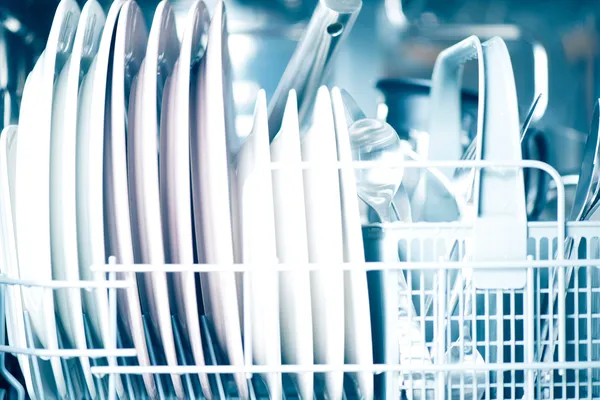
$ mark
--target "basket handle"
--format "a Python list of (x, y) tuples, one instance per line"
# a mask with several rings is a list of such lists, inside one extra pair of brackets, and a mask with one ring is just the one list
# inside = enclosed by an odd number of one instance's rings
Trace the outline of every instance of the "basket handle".
[[(463, 66), (469, 60), (478, 59), (478, 116), (476, 139), (475, 159), (502, 163), (522, 160), (518, 106), (514, 76), (508, 50), (502, 38), (495, 37), (482, 44), (477, 36), (471, 36), (441, 52), (434, 66), (431, 91), (430, 146), (429, 158), (433, 160), (460, 160), (462, 149), (460, 142), (460, 95)], [(527, 219), (523, 173), (521, 169), (503, 169), (499, 171), (492, 169), (475, 169), (473, 202), (475, 214), (473, 247), (470, 252), (473, 261), (524, 260), (527, 255)], [(473, 281), (477, 288), (522, 288), (526, 282), (526, 270), (477, 270), (473, 272)], [(451, 179), (455, 168), (449, 168), (441, 171)]]
[[(485, 96), (480, 95), (486, 92), (486, 71), (483, 56), (483, 49), (480, 39), (476, 36), (471, 36), (442, 51), (437, 58), (433, 70), (430, 97), (430, 118), (429, 123), (430, 145), (428, 159), (433, 160), (459, 160), (462, 154), (462, 147), (460, 143), (461, 126), (460, 121), (461, 93), (463, 66), (468, 60), (477, 59), (478, 65), (478, 112), (477, 138), (481, 136), (483, 129), (483, 112), (485, 108)], [(451, 179), (455, 168), (440, 168), (443, 174)]]
[[(527, 212), (523, 174), (523, 170), (519, 168), (504, 169), (489, 168), (475, 170), (474, 195), (474, 209), (476, 213), (474, 228), (472, 255), (474, 261), (523, 260), (527, 259)], [(513, 162), (522, 160), (522, 150), (520, 140), (520, 128), (516, 88), (512, 66), (508, 50), (503, 39), (496, 36), (483, 44), (485, 91), (483, 95), (484, 101), (483, 118), (478, 121), (478, 147), (476, 151), (476, 160), (504, 162)], [(527, 277), (526, 269), (478, 269), (473, 272), (474, 285), (479, 288), (500, 289), (521, 288), (525, 286)]]

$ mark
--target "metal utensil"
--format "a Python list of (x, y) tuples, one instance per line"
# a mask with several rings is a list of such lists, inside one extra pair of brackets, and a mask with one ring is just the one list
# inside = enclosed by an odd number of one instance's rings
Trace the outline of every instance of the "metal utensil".
[[(407, 215), (412, 215), (411, 206), (403, 183), (401, 181), (399, 187), (397, 190), (396, 194), (392, 200), (391, 205), (392, 210), (396, 218), (401, 221), (405, 221), (407, 220), (403, 217)], [(339, 88), (344, 105), (346, 114), (346, 119), (351, 126), (355, 122), (360, 120), (367, 119), (367, 117), (351, 95), (344, 89)], [(361, 198), (366, 205), (368, 204)]]
[[(542, 94), (540, 93), (534, 100), (523, 123), (521, 130), (521, 141), (522, 143), (527, 132), (533, 116)], [(475, 158), (476, 147), (478, 142), (476, 137), (475, 137), (464, 152), (460, 160), (474, 160)], [(457, 176), (467, 168), (458, 168), (455, 172), (455, 176)]]
[[(409, 188), (406, 186), (404, 181), (402, 181), (396, 194), (392, 201), (391, 206), (397, 219), (401, 221), (408, 221), (408, 218), (412, 219), (415, 211), (410, 201), (410, 197), (408, 193)], [(352, 96), (344, 89), (340, 89), (340, 91), (345, 108), (347, 121), (356, 121), (367, 118)], [(410, 160), (423, 160), (415, 151), (413, 151), (408, 142), (401, 140), (400, 144), (402, 149), (403, 155)], [(432, 172), (439, 178), (441, 175), (438, 170), (432, 169)], [(408, 171), (404, 171), (403, 180), (407, 172)]]
[[(402, 175), (398, 172), (385, 174), (381, 171), (370, 174), (366, 174), (357, 179), (358, 194), (368, 191), (367, 195), (362, 195), (365, 202), (374, 209), (382, 209), (378, 213), (383, 222), (391, 222), (395, 220), (406, 222), (411, 222), (410, 202), (404, 188), (401, 183)], [(420, 325), (416, 320), (416, 312), (410, 294), (410, 289), (402, 271), (395, 271), (397, 285), (392, 292), (397, 293), (396, 305), (397, 315), (396, 333), (398, 338), (398, 359), (401, 364), (413, 364), (418, 363), (431, 364), (431, 358), (428, 350), (424, 342)], [(404, 157), (400, 138), (391, 126), (381, 128), (373, 122), (366, 119), (365, 115), (349, 93), (342, 89), (341, 93), (347, 115), (347, 121), (354, 121), (351, 127), (350, 136), (353, 147), (358, 150), (357, 159), (371, 159), (368, 148), (370, 133), (363, 127), (368, 126), (375, 126), (377, 130), (374, 137), (375, 148), (384, 148), (380, 143), (394, 143), (388, 147), (391, 151), (390, 156), (399, 157)], [(393, 242), (383, 243), (383, 248), (395, 250), (386, 252), (383, 261), (399, 262), (398, 244), (393, 237)], [(415, 393), (419, 392), (416, 388), (421, 386), (425, 388), (433, 385), (428, 382), (434, 377), (427, 375), (423, 381), (423, 385), (415, 384)], [(382, 199), (378, 184), (383, 183), (390, 186)], [(370, 121), (361, 125), (361, 136), (356, 136), (360, 131), (355, 131), (353, 136), (352, 127), (363, 121)], [(413, 385), (420, 380), (413, 374), (412, 379)], [(390, 203), (394, 204), (395, 200), (397, 203), (392, 214)], [(397, 195), (389, 197), (390, 187)], [(368, 181), (375, 176), (374, 182)], [(395, 134), (395, 140), (390, 136)], [(378, 130), (385, 129), (385, 133)]]
[(542, 93), (539, 93), (531, 105), (527, 115), (523, 123), (521, 130), (521, 140), (523, 140), (523, 138), (527, 132), (534, 115), (537, 106), (542, 96)]
[[(543, 211), (547, 201), (546, 197), (549, 181), (548, 176), (544, 171), (527, 169), (523, 171), (525, 178), (527, 194), (526, 192), (528, 216), (529, 220), (536, 220)], [(547, 148), (546, 141), (541, 132), (528, 129), (533, 118), (542, 95), (541, 92), (534, 100), (523, 123), (521, 130), (521, 141), (524, 159), (535, 159), (540, 161), (547, 162)], [(454, 180), (460, 182), (457, 186), (461, 188), (468, 197), (472, 196), (472, 186), (468, 184), (472, 179), (460, 180), (466, 176), (466, 172), (473, 171), (467, 168), (457, 168), (454, 175)], [(460, 160), (474, 160), (477, 143), (476, 137), (469, 145), (463, 154)], [(526, 142), (525, 140), (527, 136), (531, 136)]]
[[(586, 143), (574, 200), (568, 221), (582, 221), (587, 220), (594, 216), (600, 205), (599, 199), (600, 185), (600, 98), (595, 105), (591, 126)], [(540, 335), (543, 345), (541, 352), (535, 358), (545, 362), (552, 362), (554, 355), (554, 344), (558, 338), (559, 330), (557, 319), (553, 319), (553, 337), (550, 338), (550, 325), (546, 319)], [(558, 282), (559, 268), (554, 268), (551, 279), (553, 286), (552, 292), (553, 296), (552, 300), (548, 299), (548, 315), (552, 315), (554, 307), (558, 299), (559, 291)], [(575, 240), (569, 236), (564, 242), (564, 259), (570, 259), (573, 255), (575, 248)], [(573, 274), (574, 266), (568, 266), (565, 272), (565, 281), (568, 285)], [(544, 372), (542, 376), (543, 381), (549, 377), (548, 372)], [(555, 252), (554, 259), (558, 258)], [(567, 292), (561, 294), (566, 296)], [(594, 354), (599, 350), (595, 349)], [(553, 341), (548, 342), (549, 338)]]
[(316, 94), (331, 68), (332, 62), (340, 45), (350, 32), (362, 6), (362, 0), (320, 0), (313, 14), (305, 32), (287, 66), (269, 104), (269, 132), (272, 140), (275, 134), (279, 131), (288, 94), (291, 89), (296, 90), (299, 108), (299, 121), (301, 129), (310, 118)]
[[(354, 122), (349, 128), (349, 133), (352, 146), (353, 159), (363, 161), (379, 161), (404, 159), (400, 138), (392, 127), (388, 124), (375, 119), (365, 118)], [(403, 173), (403, 167), (386, 168), (375, 168), (356, 170), (357, 188), (359, 197), (376, 211), (381, 222), (391, 222), (398, 218), (398, 214), (392, 216), (392, 201), (401, 184)]]

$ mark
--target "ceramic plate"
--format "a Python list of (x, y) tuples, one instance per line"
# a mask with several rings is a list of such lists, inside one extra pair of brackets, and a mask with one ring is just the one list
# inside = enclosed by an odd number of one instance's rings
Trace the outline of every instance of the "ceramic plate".
[[(319, 162), (330, 163), (337, 162), (334, 120), (330, 95), (327, 87), (321, 87), (317, 95), (312, 125), (301, 141), (303, 161), (314, 163), (314, 168), (304, 169), (304, 193), (306, 210), (309, 258), (310, 263), (341, 264), (344, 258), (344, 251), (338, 170), (334, 168), (320, 166)], [(311, 271), (311, 292), (313, 323), (314, 351), (315, 363), (341, 365), (344, 361), (344, 271), (323, 268), (316, 271)], [(325, 376), (325, 385), (327, 396), (331, 399), (341, 399), (343, 391), (343, 372), (327, 372)]]
[[(281, 263), (308, 263), (308, 247), (302, 170), (288, 165), (301, 162), (297, 100), (295, 91), (291, 90), (289, 94), (283, 117), (281, 129), (271, 143), (271, 160), (289, 166), (272, 172), (276, 234), (277, 256)], [(279, 281), (282, 362), (286, 364), (305, 365), (313, 365), (313, 341), (310, 276), (308, 271), (281, 271)], [(313, 373), (302, 373), (294, 377), (300, 394), (303, 399), (313, 399)]]
[[(135, 77), (141, 65), (145, 52), (147, 40), (147, 32), (139, 6), (134, 1), (128, 1), (123, 6), (119, 16), (115, 38), (110, 102), (107, 107), (110, 113), (107, 119), (111, 129), (105, 129), (104, 180), (105, 222), (109, 239), (108, 254), (115, 255), (118, 263), (134, 264), (127, 172), (126, 144), (128, 117), (131, 121), (132, 115), (128, 112), (130, 103), (135, 104)], [(128, 291), (120, 300), (122, 318), (127, 336), (131, 339), (138, 353), (138, 361), (141, 366), (149, 366), (150, 363), (145, 336), (138, 287)], [(152, 398), (156, 395), (154, 377), (150, 374), (143, 374), (146, 389)], [(125, 274), (126, 278), (136, 281), (131, 275)]]
[[(124, 2), (117, 0), (112, 5), (107, 15), (95, 58), (86, 73), (79, 91), (79, 100), (77, 116), (76, 169), (76, 202), (79, 269), (81, 278), (85, 280), (105, 280), (104, 274), (91, 274), (90, 265), (106, 263), (103, 198), (103, 166), (106, 89), (110, 82), (108, 71), (111, 54), (111, 48), (118, 15)], [(95, 290), (83, 292), (83, 304), (90, 321), (94, 339), (100, 348), (111, 338), (108, 323), (108, 299), (106, 291)]]
[[(266, 93), (261, 90), (258, 94), (254, 114), (253, 127), (238, 155), (237, 173), (242, 241), (242, 262), (255, 265), (273, 263), (277, 261), (276, 248), (273, 195), (270, 166), (269, 138)], [(254, 363), (258, 365), (281, 366), (279, 310), (279, 286), (278, 271), (265, 271), (255, 270), (250, 275), (250, 298), (244, 301), (250, 301), (252, 349)], [(273, 374), (263, 374), (268, 387), (271, 398), (282, 398), (281, 374)]]
[[(132, 215), (132, 234), (134, 238), (134, 259), (137, 263), (156, 264), (165, 264), (159, 188), (158, 131), (161, 116), (157, 111), (157, 104), (162, 105), (162, 95), (166, 79), (171, 73), (179, 53), (179, 46), (173, 13), (168, 2), (162, 1), (157, 6), (148, 40), (143, 68), (143, 73), (139, 73), (136, 91), (135, 110), (127, 139), (127, 154), (130, 208)], [(160, 337), (168, 365), (174, 366), (178, 365), (172, 326), (166, 272), (155, 272), (144, 276), (149, 313), (155, 333)], [(180, 375), (171, 375), (177, 397), (184, 398), (184, 392)]]
[[(345, 321), (345, 360), (346, 364), (373, 365), (373, 357), (369, 298), (366, 271), (344, 271)], [(355, 170), (342, 168), (339, 172), (342, 213), (342, 222), (344, 246), (344, 262), (355, 263), (365, 263), (361, 223), (355, 174)], [(338, 160), (342, 162), (352, 162), (352, 153), (343, 100), (339, 88), (334, 88), (331, 95), (334, 115)], [(374, 393), (374, 378), (372, 373), (353, 374), (357, 382), (360, 392), (364, 399), (373, 399)]]
[[(232, 143), (234, 135), (231, 85), (228, 64), (226, 29), (223, 2), (218, 2), (209, 30), (209, 38), (207, 51), (199, 72), (197, 92), (197, 128), (192, 132), (191, 143), (193, 200), (199, 263), (234, 263), (232, 223), (229, 182), (232, 169), (230, 162), (230, 154), (234, 154)], [(213, 272), (201, 274), (202, 294), (206, 314), (215, 331), (219, 346), (223, 351), (229, 364), (239, 366), (244, 364), (242, 345), (238, 297), (235, 274), (230, 272)], [(242, 399), (248, 398), (248, 389), (245, 374), (238, 373), (234, 376)]]
[[(18, 249), (16, 246), (16, 231), (17, 227), (16, 202), (17, 157), (18, 134), (15, 140), (17, 142), (12, 145), (11, 150), (8, 156), (9, 168), (9, 182), (10, 198), (12, 206), (13, 222), (16, 258), (18, 262)], [(55, 359), (51, 359), (50, 362), (39, 362), (42, 387), (36, 387), (37, 392), (43, 391), (44, 395), (50, 393), (57, 393), (57, 387)], [(35, 106), (36, 102), (32, 100), (33, 96), (23, 96), (20, 107), (20, 115), (33, 115), (32, 106)], [(32, 91), (30, 83), (35, 84), (40, 77), (41, 68), (34, 68), (32, 72), (27, 79), (25, 87), (28, 91)], [(36, 340), (35, 333), (31, 324), (33, 334), (33, 343), (27, 340), (29, 346), (34, 344), (39, 347), (39, 340)], [(26, 311), (25, 306), (25, 293), (24, 288), (21, 288), (21, 295), (23, 303), (23, 310)], [(29, 321), (32, 322), (31, 315), (28, 313)], [(22, 277), (20, 267), (19, 269), (20, 278)], [(21, 129), (25, 128), (21, 125)]]
[[(109, 125), (105, 125), (105, 110), (107, 102), (106, 93), (110, 83), (108, 72), (112, 54), (111, 49), (118, 16), (124, 1), (118, 0), (113, 2), (106, 17), (103, 30), (97, 48), (91, 47), (85, 50), (86, 57), (91, 56), (95, 50), (96, 55), (86, 72), (86, 62), (81, 67), (81, 73), (85, 75), (80, 87), (77, 114), (76, 167), (76, 204), (77, 252), (79, 263), (79, 274), (82, 279), (91, 281), (95, 280), (104, 281), (106, 278), (104, 273), (91, 273), (90, 265), (106, 263), (107, 259), (105, 249), (103, 182), (104, 131)], [(92, 335), (91, 339), (95, 346), (101, 348), (112, 340), (109, 323), (108, 297), (106, 290), (95, 290), (91, 291), (83, 291), (83, 305), (89, 321)], [(122, 398), (124, 391), (121, 378), (117, 376), (116, 383), (117, 394)], [(108, 363), (115, 364), (117, 360), (111, 359)]]
[[(166, 263), (194, 264), (194, 251), (191, 198), (190, 153), (190, 120), (191, 116), (190, 101), (191, 69), (196, 69), (197, 64), (204, 55), (210, 18), (204, 2), (196, 1), (191, 6), (185, 20), (183, 38), (178, 61), (175, 66), (163, 99), (163, 109), (161, 118), (160, 151), (160, 175), (161, 199)], [(191, 346), (195, 365), (205, 364), (200, 325), (195, 274), (190, 272), (173, 275), (174, 296), (179, 317)], [(207, 374), (198, 374), (205, 397), (211, 395)]]
[[(58, 280), (79, 281), (80, 277), (79, 271), (77, 245), (76, 206), (76, 152), (78, 99), (81, 65), (91, 62), (96, 53), (105, 17), (101, 7), (97, 2), (92, 0), (87, 2), (82, 11), (75, 36), (72, 52), (56, 83), (53, 105), (52, 126), (50, 149), (50, 219), (53, 278)], [(58, 314), (71, 345), (81, 349), (87, 349), (85, 330), (82, 309), (81, 289), (66, 289), (56, 291)], [(88, 358), (80, 358), (87, 387), (92, 398), (96, 398), (96, 392)]]
[[(11, 197), (11, 185), (14, 189), (14, 182), (11, 183), (10, 175), (14, 175), (15, 170), (14, 160), (17, 138), (17, 126), (7, 126), (0, 135), (0, 221), (2, 252), (2, 261), (1, 272), (9, 277), (19, 278), (19, 271), (17, 258), (13, 219), (13, 209)], [(20, 286), (7, 286), (6, 293), (6, 327), (10, 346), (26, 348), (27, 343), (23, 313), (23, 308), (21, 290)], [(18, 355), (17, 358), (23, 374), (27, 391), (32, 398), (36, 398), (32, 377), (29, 358), (24, 355)]]
[[(26, 112), (20, 116), (19, 123), (20, 128), (17, 149), (16, 194), (16, 226), (17, 246), (20, 274), (23, 279), (44, 280), (52, 280), (50, 225), (50, 176), (48, 172), (50, 165), (50, 137), (54, 81), (55, 74), (60, 72), (70, 51), (80, 11), (74, 0), (62, 0), (58, 6), (43, 55), (36, 64), (37, 71), (32, 73), (28, 79), (29, 86), (22, 97), (31, 96), (31, 108), (26, 108)], [(24, 305), (31, 318), (33, 330), (44, 346), (50, 349), (58, 349), (57, 329), (54, 308), (54, 292), (25, 287), (23, 291)], [(59, 395), (66, 396), (66, 388), (60, 359), (54, 357), (51, 361)]]

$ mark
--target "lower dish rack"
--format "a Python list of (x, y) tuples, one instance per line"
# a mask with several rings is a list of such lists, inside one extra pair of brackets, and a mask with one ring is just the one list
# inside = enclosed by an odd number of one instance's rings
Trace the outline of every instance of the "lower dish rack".
[[(328, 371), (344, 371), (344, 399), (363, 399), (352, 373), (373, 373), (376, 384), (376, 398), (393, 398), (422, 399), (519, 399), (524, 398), (565, 399), (598, 398), (600, 394), (600, 272), (600, 222), (565, 222), (564, 212), (559, 211), (555, 222), (527, 222), (527, 259), (518, 261), (494, 260), (479, 262), (462, 260), (473, 246), (474, 224), (463, 222), (373, 224), (362, 227), (367, 264), (328, 265), (327, 268), (367, 271), (374, 339), (389, 327), (376, 303), (384, 296), (376, 291), (388, 286), (398, 298), (397, 318), (393, 321), (398, 337), (397, 343), (398, 363), (384, 362), (390, 344), (373, 341), (374, 363), (369, 365), (264, 366), (253, 364), (250, 318), (244, 318), (244, 366), (230, 366), (217, 344), (211, 321), (203, 315), (200, 323), (207, 366), (195, 366), (183, 339), (181, 325), (176, 315), (172, 316), (179, 367), (168, 367), (153, 348), (156, 341), (145, 315), (144, 326), (152, 367), (137, 366), (135, 348), (121, 339), (118, 327), (118, 293), (130, 289), (137, 274), (161, 272), (171, 274), (193, 271), (198, 274), (220, 271), (237, 271), (242, 278), (244, 294), (249, 290), (250, 279), (245, 279), (257, 266), (245, 264), (219, 265), (117, 265), (113, 256), (106, 265), (93, 266), (94, 271), (107, 274), (106, 282), (23, 281), (0, 276), (0, 320), (4, 323), (12, 318), (4, 303), (6, 291), (30, 287), (47, 292), (70, 289), (108, 290), (112, 343), (103, 348), (50, 350), (41, 348), (34, 340), (28, 315), (24, 315), (28, 341), (27, 349), (0, 345), (3, 356), (0, 373), (18, 399), (26, 397), (24, 386), (6, 369), (6, 353), (25, 356), (30, 360), (36, 391), (44, 394), (40, 373), (51, 358), (58, 358), (66, 371), (69, 397), (76, 398), (75, 393), (86, 393), (76, 361), (80, 357), (89, 357), (100, 398), (116, 399), (115, 380), (119, 375), (128, 398), (145, 398), (141, 375), (151, 373), (155, 381), (159, 398), (171, 398), (175, 395), (167, 377), (170, 373), (182, 375), (186, 398), (203, 398), (197, 373), (209, 373), (213, 398), (239, 398), (232, 374), (239, 371), (247, 374), (250, 399), (267, 399), (270, 395), (261, 374), (282, 373), (285, 399), (300, 398), (291, 376), (300, 373), (315, 372), (315, 398), (325, 398), (321, 376)], [(473, 284), (473, 271), (500, 269), (526, 271), (526, 284), (521, 289), (482, 289)], [(566, 260), (556, 255), (567, 237), (574, 239), (577, 259)], [(294, 269), (317, 270), (325, 266), (316, 264), (275, 264), (261, 267), (280, 271)], [(564, 207), (564, 186), (557, 182), (558, 204)], [(468, 163), (481, 168), (495, 165), (480, 161)], [(86, 317), (87, 340), (93, 344), (89, 323)], [(243, 316), (248, 316), (250, 304), (245, 300)], [(437, 164), (413, 162), (413, 168)], [(557, 177), (551, 167), (543, 166), (546, 171)]]

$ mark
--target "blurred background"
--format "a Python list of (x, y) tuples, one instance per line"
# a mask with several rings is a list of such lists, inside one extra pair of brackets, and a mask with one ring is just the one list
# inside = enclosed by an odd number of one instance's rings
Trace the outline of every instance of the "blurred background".
[[(428, 83), (437, 54), (446, 47), (472, 34), (478, 34), (482, 39), (497, 35), (503, 37), (509, 45), (522, 113), (526, 112), (535, 95), (541, 91), (543, 95), (534, 126), (543, 132), (548, 141), (548, 161), (564, 175), (576, 174), (579, 169), (581, 154), (595, 101), (600, 95), (597, 18), (600, 12), (597, 1), (587, 0), (493, 0), (363, 0), (363, 6), (353, 29), (340, 49), (328, 83), (345, 87), (369, 115), (383, 114), (399, 132), (425, 129), (428, 116), (436, 111), (427, 109)], [(318, 0), (228, 0), (227, 5), (230, 35), (229, 42), (235, 77), (235, 99), (239, 117), (237, 122), (240, 132), (247, 131), (256, 93), (261, 87), (272, 94)], [(0, 0), (0, 16), (4, 29), (6, 48), (0, 55), (8, 63), (19, 63), (17, 73), (0, 71), (0, 84), (15, 94), (10, 102), (17, 103), (26, 74), (45, 42), (57, 0)], [(474, 62), (466, 65), (464, 81), (465, 96), (476, 95), (477, 76)], [(150, 25), (156, 0), (137, 0), (146, 14), (146, 23)], [(173, 0), (179, 19), (184, 16), (190, 0)], [(4, 118), (15, 119), (14, 111)], [(214, 6), (215, 0), (207, 0), (208, 6)]]

